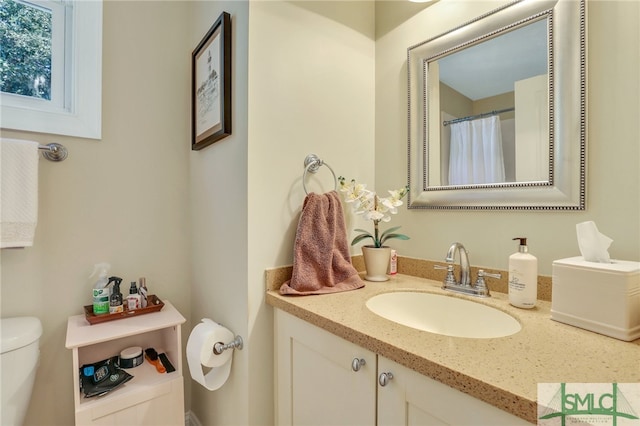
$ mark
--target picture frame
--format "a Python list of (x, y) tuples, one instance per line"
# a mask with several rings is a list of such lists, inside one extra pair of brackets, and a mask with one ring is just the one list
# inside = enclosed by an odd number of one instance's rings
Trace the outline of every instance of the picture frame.
[(192, 53), (192, 150), (200, 150), (230, 135), (232, 131), (231, 86), (231, 21), (230, 14), (223, 11)]

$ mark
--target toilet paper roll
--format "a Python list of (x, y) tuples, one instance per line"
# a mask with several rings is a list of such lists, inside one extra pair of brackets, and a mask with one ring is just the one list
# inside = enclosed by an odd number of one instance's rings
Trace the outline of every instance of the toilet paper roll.
[[(219, 355), (214, 354), (213, 349), (215, 344), (219, 342), (225, 344), (231, 342), (234, 338), (234, 334), (229, 330), (223, 326), (209, 319), (205, 318), (202, 322), (195, 326), (190, 335), (187, 343), (186, 352), (189, 369), (193, 379), (209, 390), (217, 390), (225, 383), (229, 376), (232, 362), (233, 350), (229, 349), (224, 351)], [(202, 367), (212, 368), (205, 375)]]

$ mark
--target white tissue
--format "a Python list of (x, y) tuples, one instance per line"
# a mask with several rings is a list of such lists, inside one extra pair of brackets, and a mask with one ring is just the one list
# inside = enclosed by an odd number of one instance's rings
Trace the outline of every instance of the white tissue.
[(592, 220), (576, 224), (576, 229), (579, 248), (584, 260), (591, 262), (607, 263), (611, 262), (608, 249), (613, 241), (612, 239), (599, 232), (594, 222)]
[[(217, 390), (226, 382), (230, 374), (233, 350), (229, 349), (224, 351), (218, 355), (214, 354), (213, 349), (215, 344), (219, 342), (225, 344), (233, 341), (234, 335), (231, 331), (209, 319), (205, 318), (192, 330), (187, 343), (186, 352), (189, 369), (193, 379), (209, 390)], [(203, 371), (203, 366), (211, 370), (205, 375)]]

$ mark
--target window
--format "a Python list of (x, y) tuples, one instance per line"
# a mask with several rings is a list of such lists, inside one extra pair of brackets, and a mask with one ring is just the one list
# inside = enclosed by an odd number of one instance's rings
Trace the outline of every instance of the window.
[(101, 73), (102, 1), (60, 0), (0, 0), (0, 83), (2, 111), (0, 122), (2, 128), (57, 134), (99, 139), (101, 135)]

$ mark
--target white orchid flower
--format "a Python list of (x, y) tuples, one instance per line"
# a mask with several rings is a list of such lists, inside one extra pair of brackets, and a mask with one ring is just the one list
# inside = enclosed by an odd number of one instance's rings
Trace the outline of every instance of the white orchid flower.
[(378, 211), (374, 210), (371, 210), (364, 213), (364, 218), (368, 220), (379, 221), (384, 219), (384, 214)]
[(364, 239), (369, 238), (373, 240), (375, 247), (381, 247), (385, 240), (392, 238), (407, 240), (409, 237), (394, 232), (400, 227), (394, 227), (389, 229), (381, 234), (379, 234), (378, 226), (379, 222), (390, 222), (392, 214), (398, 214), (398, 207), (404, 204), (400, 201), (408, 192), (406, 187), (393, 191), (389, 191), (390, 197), (382, 198), (378, 197), (375, 192), (366, 189), (366, 185), (357, 183), (354, 179), (347, 183), (345, 178), (341, 176), (338, 179), (340, 186), (340, 192), (342, 192), (345, 202), (350, 203), (355, 214), (363, 216), (365, 220), (372, 220), (374, 223), (374, 235), (360, 229), (358, 231), (364, 232), (356, 237), (352, 242), (353, 246)]
[(353, 202), (361, 198), (365, 190), (365, 186), (360, 184), (355, 184), (355, 182), (349, 185), (342, 186), (340, 190), (345, 194), (344, 198), (346, 202)]
[(380, 198), (380, 203), (387, 209), (392, 211), (395, 210), (393, 213), (394, 215), (397, 211), (396, 207), (402, 205), (402, 202), (398, 200), (395, 200), (391, 198), (382, 198), (381, 200)]

